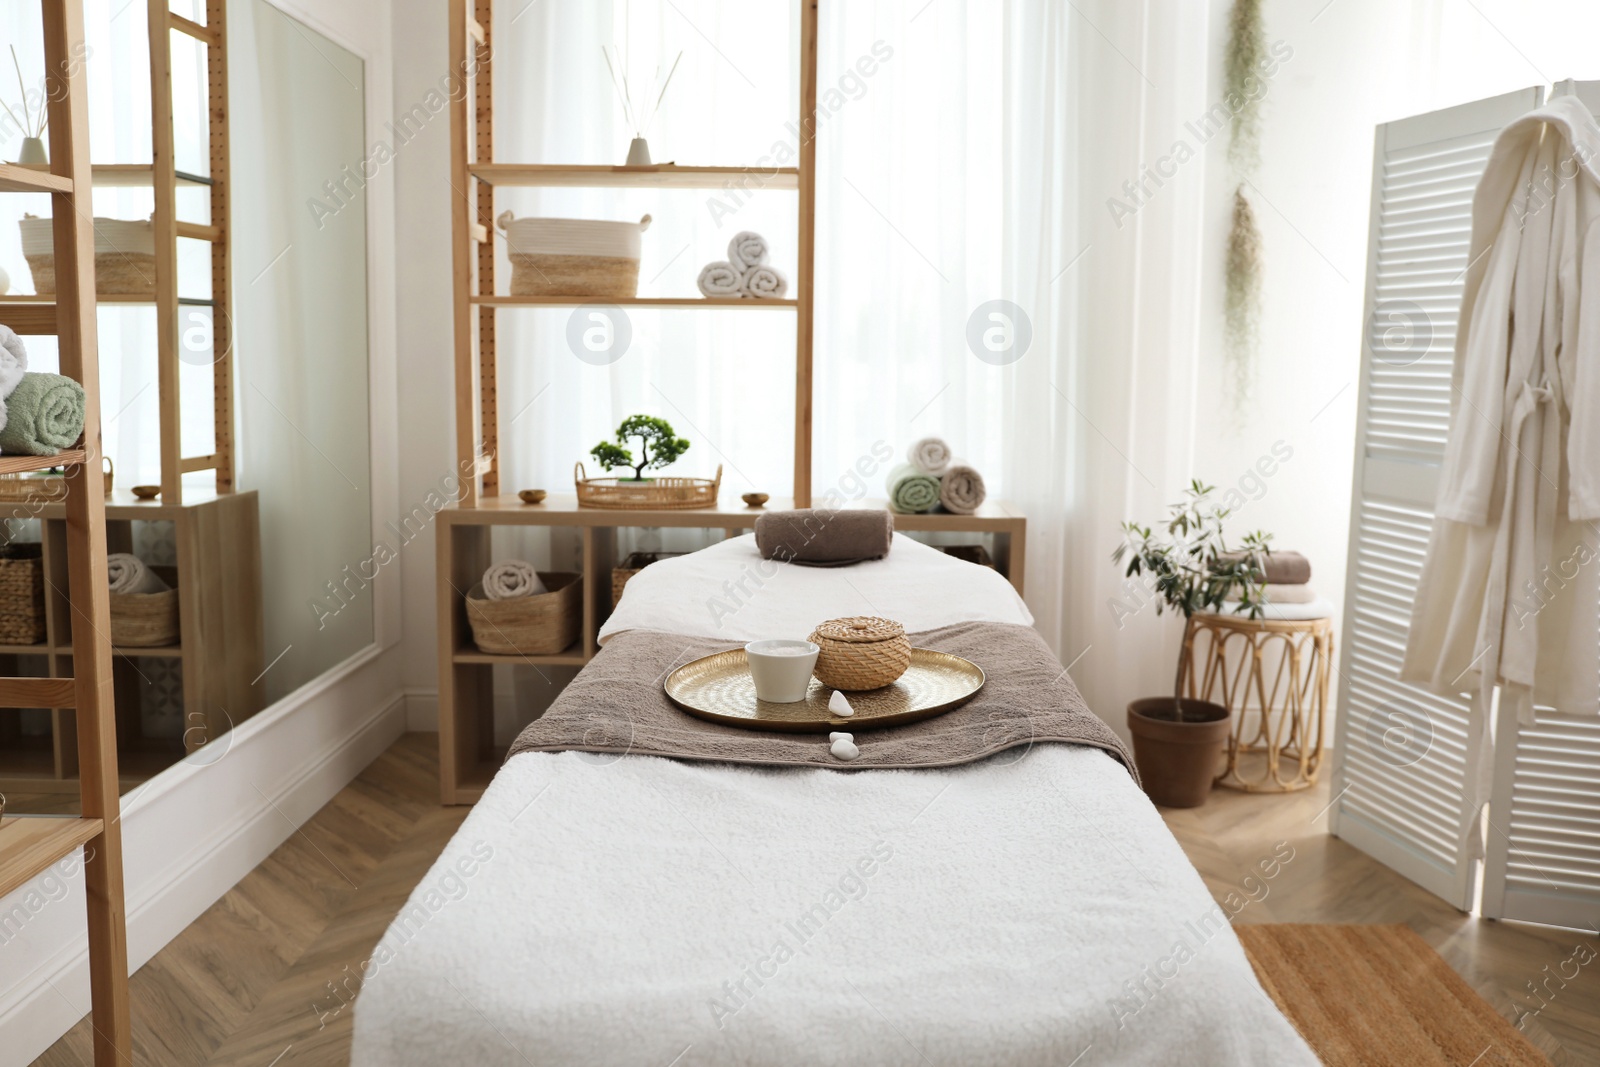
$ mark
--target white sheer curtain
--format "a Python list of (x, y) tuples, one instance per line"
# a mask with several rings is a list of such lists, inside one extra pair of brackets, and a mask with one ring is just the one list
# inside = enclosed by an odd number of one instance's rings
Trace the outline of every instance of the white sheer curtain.
[[(857, 494), (850, 470), (880, 440), (901, 452), (917, 437), (938, 433), (985, 473), (991, 493), (1029, 514), (1028, 598), (1045, 632), (1103, 715), (1120, 722), (1120, 702), (1169, 687), (1178, 629), (1144, 609), (1129, 619), (1110, 602), (1127, 597), (1108, 559), (1122, 518), (1151, 516), (1189, 477), (1204, 160), (1194, 160), (1118, 229), (1104, 205), (1205, 108), (1207, 17), (1199, 5), (1017, 0), (1001, 4), (880, 0), (821, 7), (819, 156), (814, 490)], [(620, 162), (628, 141), (599, 46), (624, 43), (641, 75), (686, 53), (650, 139), (656, 160), (742, 165), (794, 140), (796, 5), (705, 2), (583, 4), (548, 0), (495, 27), (504, 60), (497, 65), (496, 159), (538, 162)], [(724, 462), (726, 493), (752, 488), (786, 494), (790, 477), (792, 319), (782, 312), (633, 314), (633, 348), (612, 367), (585, 365), (566, 346), (566, 312), (526, 311), (500, 318), (502, 455), (507, 488), (565, 485), (573, 462), (633, 410), (664, 415), (696, 444), (677, 469), (701, 474)], [(640, 293), (693, 294), (695, 274), (739, 228), (766, 233), (779, 267), (793, 267), (793, 194), (763, 191), (718, 226), (703, 193), (525, 191), (500, 201), (522, 213), (656, 219), (646, 238)], [(968, 340), (969, 320), (992, 300), (1012, 301), (1032, 329), (1031, 345), (1013, 361), (979, 360)], [(881, 473), (865, 491), (881, 497)]]

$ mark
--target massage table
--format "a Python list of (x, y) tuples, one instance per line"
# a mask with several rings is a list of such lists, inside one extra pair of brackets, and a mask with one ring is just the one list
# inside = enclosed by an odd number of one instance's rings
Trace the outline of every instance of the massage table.
[[(940, 769), (773, 768), (609, 752), (523, 752), (506, 763), (360, 970), (352, 1062), (357, 1067), (806, 1064), (908, 1067), (1130, 1064), (1310, 1066), (1318, 1060), (1261, 988), (1222, 910), (1128, 771), (1106, 750), (1040, 743), (1011, 748), (979, 761)], [(601, 634), (602, 643), (635, 629), (737, 641), (806, 635), (822, 619), (867, 613), (901, 620), (912, 633), (969, 621), (1031, 625), (1029, 610), (1000, 575), (896, 534), (887, 558), (830, 570), (762, 561), (750, 535), (653, 565), (634, 576)], [(1270, 878), (1294, 857), (1283, 845), (1246, 874)]]

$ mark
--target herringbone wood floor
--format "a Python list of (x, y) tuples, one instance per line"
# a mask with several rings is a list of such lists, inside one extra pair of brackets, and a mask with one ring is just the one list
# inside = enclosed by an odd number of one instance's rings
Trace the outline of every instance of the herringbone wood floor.
[[(132, 982), (136, 1064), (182, 1067), (223, 1064), (256, 1067), (331, 1067), (347, 1063), (352, 1013), (342, 1006), (350, 995), (334, 985), (363, 960), (467, 812), (437, 806), (436, 737), (414, 733), (401, 739), (274, 853), (137, 973)], [(1513, 1021), (1540, 1004), (1525, 987), (1569, 958), (1581, 938), (1600, 952), (1600, 938), (1517, 924), (1481, 922), (1456, 911), (1325, 832), (1328, 792), (1325, 786), (1289, 797), (1252, 796), (1219, 789), (1203, 809), (1166, 812), (1167, 823), (1220, 901), (1230, 893), (1260, 897), (1237, 912), (1235, 922), (1406, 923), (1417, 931), (1496, 1008)], [(1594, 961), (1522, 1026), (1557, 1065), (1600, 1064), (1600, 960)], [(81, 1067), (89, 1062), (88, 1023), (83, 1021), (36, 1061), (36, 1067)], [(1244, 880), (1281, 842), (1294, 847), (1294, 857), (1269, 880), (1244, 886)]]

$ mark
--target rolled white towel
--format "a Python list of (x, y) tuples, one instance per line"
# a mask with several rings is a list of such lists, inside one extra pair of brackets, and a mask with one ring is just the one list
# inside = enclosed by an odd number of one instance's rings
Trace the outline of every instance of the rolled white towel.
[(953, 460), (953, 453), (949, 446), (941, 437), (926, 437), (915, 442), (908, 450), (907, 461), (923, 473), (937, 476), (945, 472)]
[(750, 231), (741, 231), (731, 239), (728, 248), (728, 258), (733, 267), (740, 272), (745, 272), (752, 268), (766, 263), (768, 252), (767, 243), (761, 235)]
[(127, 553), (115, 553), (106, 557), (110, 592), (118, 595), (157, 593), (167, 591), (170, 587), (138, 557)]
[(0, 398), (8, 397), (17, 387), (28, 367), (28, 359), (26, 349), (22, 340), (10, 327), (0, 325)]
[(947, 511), (959, 514), (973, 514), (986, 499), (986, 488), (982, 476), (972, 467), (959, 463), (953, 463), (944, 471), (940, 481), (940, 502)]
[(784, 297), (787, 289), (787, 281), (784, 275), (775, 269), (764, 265), (756, 265), (743, 272), (742, 286), (743, 294), (749, 297), (775, 299)]
[(716, 298), (739, 298), (745, 295), (742, 289), (743, 275), (738, 268), (725, 261), (709, 262), (701, 271), (697, 280), (697, 285), (704, 296)]
[(520, 560), (509, 560), (495, 563), (484, 572), (482, 583), (485, 595), (488, 599), (495, 600), (513, 599), (547, 593), (546, 587), (531, 564)]

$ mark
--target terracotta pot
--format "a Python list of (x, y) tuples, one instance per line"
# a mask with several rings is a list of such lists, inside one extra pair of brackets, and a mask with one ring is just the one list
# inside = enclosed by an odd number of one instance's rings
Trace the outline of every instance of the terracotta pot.
[(1187, 698), (1182, 701), (1184, 721), (1178, 721), (1172, 697), (1155, 697), (1132, 701), (1128, 706), (1127, 720), (1133, 740), (1134, 755), (1145, 792), (1159, 807), (1190, 808), (1204, 805), (1220, 766), (1232, 727), (1230, 709), (1218, 704)]

